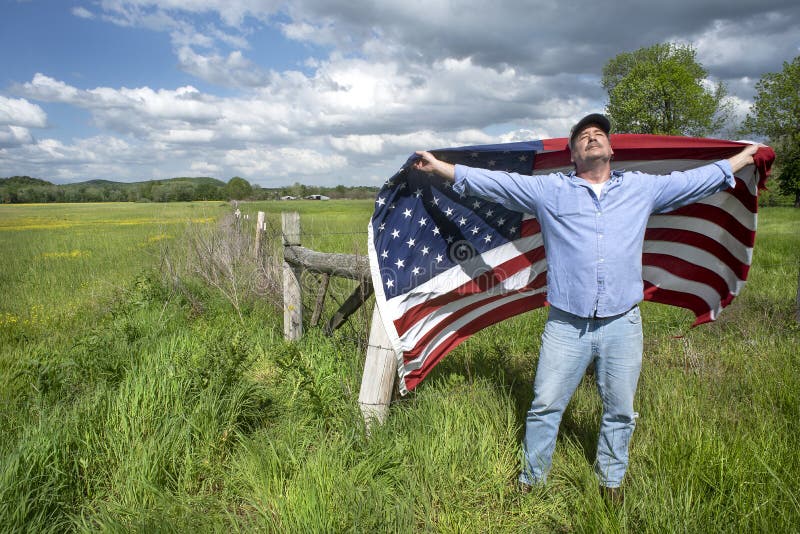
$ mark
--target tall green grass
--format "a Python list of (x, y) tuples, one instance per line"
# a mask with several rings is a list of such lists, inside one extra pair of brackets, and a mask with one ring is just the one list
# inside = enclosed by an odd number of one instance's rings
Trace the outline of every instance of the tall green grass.
[[(800, 422), (800, 329), (793, 320), (797, 273), (800, 263), (800, 210), (763, 208), (749, 284), (716, 323), (690, 329), (691, 317), (683, 310), (645, 303), (645, 360), (636, 405), (641, 416), (633, 438), (625, 504), (617, 509), (602, 503), (591, 471), (601, 407), (592, 377), (584, 379), (564, 418), (547, 489), (523, 496), (515, 491), (524, 413), (528, 408), (544, 311), (533, 311), (481, 332), (448, 356), (414, 393), (393, 403), (387, 422), (366, 434), (357, 405), (364, 351), (350, 329), (327, 337), (310, 327), (302, 341), (292, 344), (282, 341), (282, 317), (267, 303), (256, 301), (239, 316), (219, 294), (196, 287), (200, 310), (158, 268), (164, 254), (180, 254), (186, 221), (218, 217), (231, 209), (218, 205), (105, 205), (87, 207), (47, 206), (0, 207), (2, 293), (0, 303), (0, 523), (5, 531), (172, 531), (363, 532), (367, 531), (508, 532), (690, 532), (795, 531), (800, 521)], [(327, 251), (362, 252), (371, 202), (243, 203), (244, 214), (267, 211), (273, 224), (286, 206), (301, 212), (307, 246)], [(46, 230), (60, 221), (74, 221), (73, 226)]]

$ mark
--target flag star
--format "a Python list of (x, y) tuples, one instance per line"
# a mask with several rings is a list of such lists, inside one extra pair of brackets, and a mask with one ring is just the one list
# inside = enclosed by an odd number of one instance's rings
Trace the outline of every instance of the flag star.
[(398, 269), (400, 269), (404, 267), (404, 260), (400, 259), (399, 258), (395, 264), (396, 265)]
[(493, 214), (494, 213), (493, 210), (489, 209), (488, 211), (487, 209), (486, 215), (487, 217), (491, 217)]
[(380, 224), (378, 229), (380, 230), (378, 231), (383, 231), (385, 228), (386, 223), (384, 222)]
[(418, 188), (415, 192), (414, 195), (416, 198), (420, 198), (421, 197), (423, 193), (422, 189)]
[(497, 221), (498, 226), (503, 226), (505, 222), (505, 219), (501, 217)]
[(412, 213), (411, 209), (407, 208), (406, 208), (403, 213), (403, 216), (406, 218), (410, 217), (412, 214)]
[(452, 244), (454, 239), (452, 236), (447, 236), (445, 239), (445, 240), (448, 244)]
[(483, 240), (487, 243), (491, 242), (492, 238), (493, 237), (489, 234), (488, 234), (484, 236)]
[(415, 266), (412, 271), (413, 274), (415, 275), (419, 275), (420, 273), (420, 268)]
[(411, 238), (406, 242), (410, 248), (414, 246), (415, 244), (415, 239)]
[(380, 206), (384, 206), (385, 204), (385, 198), (381, 197), (378, 197), (377, 201), (376, 199), (376, 203)]
[(476, 200), (472, 205), (473, 209), (477, 210), (480, 206), (481, 204), (480, 202)]
[(420, 218), (420, 219), (418, 222), (420, 226), (425, 226), (427, 223), (427, 219), (423, 217), (424, 218)]
[(437, 255), (435, 259), (436, 259), (437, 264), (443, 261), (443, 257), (440, 253), (439, 255)]
[(399, 188), (401, 190), (405, 188), (407, 184), (404, 182), (402, 183), (400, 183)]
[(448, 181), (444, 184), (445, 189), (450, 189), (452, 188), (452, 184)]
[(429, 252), (429, 247), (425, 246), (422, 249), (422, 254), (423, 256), (428, 254)]
[(472, 152), (471, 155), (472, 158), (477, 158), (479, 156), (478, 152)]
[(465, 192), (463, 191), (459, 193), (459, 197), (463, 199), (464, 198), (467, 196)]
[(439, 235), (440, 233), (440, 228), (439, 230), (438, 226), (435, 226), (432, 232), (433, 232), (434, 235)]
[(388, 259), (389, 255), (387, 250), (383, 250), (382, 254), (381, 252), (381, 257), (384, 259)]
[(468, 222), (467, 219), (462, 216), (459, 220), (459, 226), (463, 226)]
[(396, 229), (394, 229), (391, 234), (393, 239), (399, 237), (399, 231)]
[(386, 282), (387, 288), (392, 288), (394, 285), (394, 281), (388, 278)]
[(449, 207), (445, 210), (445, 214), (448, 216), (451, 216), (453, 214), (454, 210), (450, 207)]
[(495, 160), (489, 160), (488, 163), (489, 166), (492, 167), (490, 166), (495, 166), (496, 162)]
[(395, 209), (396, 205), (393, 203), (391, 204), (390, 204), (388, 209), (392, 210)]
[(517, 227), (516, 226), (512, 226), (509, 230), (510, 233), (513, 234), (517, 231)]
[(439, 198), (434, 196), (432, 201), (432, 205), (437, 205), (438, 207), (439, 202)]
[(394, 186), (394, 181), (390, 179), (386, 181), (386, 185), (391, 188), (392, 187)]
[(471, 233), (474, 235), (476, 235), (480, 230), (478, 226), (475, 226), (471, 229)]
[(521, 162), (527, 161), (527, 157), (526, 155), (522, 155), (519, 157), (519, 161), (523, 161)]

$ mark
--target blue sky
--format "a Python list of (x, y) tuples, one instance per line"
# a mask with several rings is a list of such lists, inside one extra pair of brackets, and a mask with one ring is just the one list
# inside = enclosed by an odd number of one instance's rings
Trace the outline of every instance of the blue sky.
[(796, 2), (770, 1), (677, 0), (667, 3), (620, 1), (616, 3), (501, 0), (495, 2), (416, 0), (370, 2), (351, 0), (0, 0), (0, 176), (29, 175), (60, 183), (99, 179), (134, 181), (181, 176), (242, 177), (266, 187), (295, 183), (327, 185), (379, 184), (396, 170), (413, 150), (564, 136), (573, 122), (585, 113), (603, 110), (606, 97), (599, 84), (603, 64), (618, 53), (666, 41), (692, 44), (711, 82), (725, 81), (736, 113), (727, 131), (731, 133), (752, 104), (754, 84), (763, 73), (776, 71), (800, 53), (800, 9)]

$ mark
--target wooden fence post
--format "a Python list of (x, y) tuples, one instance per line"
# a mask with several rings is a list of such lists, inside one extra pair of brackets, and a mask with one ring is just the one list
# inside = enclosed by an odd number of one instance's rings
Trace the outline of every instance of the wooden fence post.
[(263, 211), (259, 211), (258, 214), (254, 246), (254, 257), (258, 260), (261, 255), (261, 243), (262, 235), (265, 229), (265, 214)]
[[(283, 269), (284, 337), (288, 340), (298, 340), (302, 335), (302, 300), (299, 271), (294, 269), (284, 258)], [(285, 252), (286, 246), (300, 246), (300, 222), (299, 213), (295, 212), (282, 213), (282, 238)]]
[(396, 354), (392, 346), (383, 324), (381, 316), (377, 305), (375, 305), (371, 323), (371, 327), (364, 369), (359, 397), (359, 405), (368, 430), (372, 423), (376, 421), (382, 423), (387, 416), (397, 371), (397, 365)]

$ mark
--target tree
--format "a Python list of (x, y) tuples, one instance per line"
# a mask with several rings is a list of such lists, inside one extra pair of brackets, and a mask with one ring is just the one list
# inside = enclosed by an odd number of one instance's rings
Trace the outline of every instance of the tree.
[(228, 195), (231, 200), (241, 200), (249, 197), (252, 192), (252, 186), (248, 181), (240, 177), (233, 177), (227, 184)]
[(795, 196), (794, 207), (800, 207), (800, 94), (797, 89), (800, 85), (800, 55), (791, 62), (784, 62), (782, 72), (764, 74), (756, 85), (756, 94), (754, 103), (743, 125), (743, 132), (767, 136), (776, 150), (777, 176), (781, 193)]
[(666, 43), (642, 48), (633, 52), (622, 53), (610, 60), (603, 69), (602, 87), (608, 91), (609, 99), (606, 111), (616, 131), (632, 133), (675, 135), (706, 136), (720, 129), (730, 114), (730, 105), (725, 101), (726, 89), (722, 82), (712, 87), (707, 80), (707, 72), (696, 60), (695, 50), (691, 46)]

